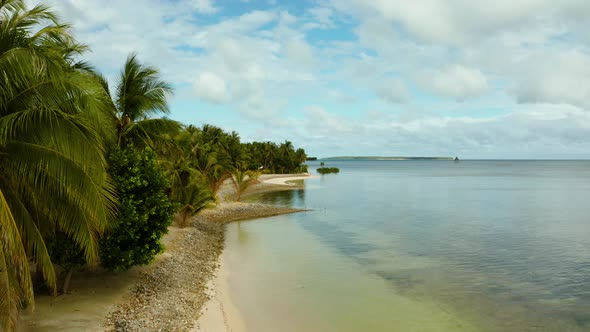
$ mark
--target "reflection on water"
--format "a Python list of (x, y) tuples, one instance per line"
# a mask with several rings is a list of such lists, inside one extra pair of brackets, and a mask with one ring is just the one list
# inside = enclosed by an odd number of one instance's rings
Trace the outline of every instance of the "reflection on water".
[(292, 190), (286, 190), (274, 192), (270, 192), (262, 193), (250, 196), (245, 199), (246, 202), (259, 201), (269, 204), (284, 206), (303, 206), (305, 201), (305, 189), (296, 189)]
[[(256, 198), (269, 203), (314, 208), (313, 212), (280, 217), (276, 220), (248, 224), (246, 233), (256, 235), (252, 242), (243, 245), (235, 254), (257, 268), (248, 271), (255, 276), (249, 285), (260, 283), (267, 289), (281, 288), (286, 284), (306, 281), (308, 286), (281, 293), (281, 302), (287, 302), (298, 318), (312, 320), (326, 331), (353, 331), (370, 328), (376, 331), (391, 331), (394, 326), (404, 326), (406, 330), (428, 330), (427, 325), (439, 330), (516, 331), (590, 331), (590, 205), (586, 203), (590, 194), (590, 162), (466, 161), (456, 163), (427, 161), (361, 162), (332, 162), (341, 169), (341, 174), (308, 180), (308, 190), (301, 193), (289, 192), (270, 193)], [(372, 312), (386, 313), (377, 308), (398, 308), (401, 302), (410, 307), (405, 320), (373, 318), (373, 322), (338, 324), (342, 315), (361, 321)], [(353, 315), (347, 302), (368, 302)], [(325, 306), (335, 308), (319, 318), (312, 311)], [(228, 233), (228, 252), (232, 250), (231, 227)], [(365, 298), (372, 290), (385, 296)], [(300, 296), (307, 299), (303, 308), (297, 305)], [(285, 246), (286, 236), (292, 241), (291, 246)], [(266, 254), (268, 250), (276, 254), (272, 259)], [(270, 264), (276, 273), (266, 273)], [(349, 285), (346, 289), (338, 288), (339, 283)], [(332, 292), (339, 292), (340, 296), (336, 301)], [(260, 246), (257, 252), (250, 250), (252, 246)], [(261, 291), (257, 297), (263, 297), (268, 291)], [(422, 322), (414, 327), (411, 323), (416, 320)], [(271, 303), (270, 309), (281, 303)]]

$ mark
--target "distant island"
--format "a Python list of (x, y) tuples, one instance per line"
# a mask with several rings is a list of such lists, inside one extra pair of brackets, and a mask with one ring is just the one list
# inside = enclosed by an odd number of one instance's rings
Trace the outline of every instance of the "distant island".
[(335, 157), (330, 157), (318, 159), (324, 161), (335, 161), (358, 160), (367, 160), (365, 161), (374, 160), (449, 160), (447, 161), (459, 160), (458, 157), (414, 157), (392, 156), (388, 157), (378, 156), (339, 156)]

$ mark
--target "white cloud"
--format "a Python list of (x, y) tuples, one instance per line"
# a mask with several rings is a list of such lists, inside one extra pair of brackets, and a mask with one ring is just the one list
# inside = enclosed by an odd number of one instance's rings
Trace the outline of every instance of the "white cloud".
[(335, 26), (335, 24), (333, 20), (334, 12), (332, 8), (323, 6), (314, 7), (309, 9), (308, 11), (312, 19), (303, 26), (303, 30), (322, 29), (331, 28)]
[(344, 93), (343, 91), (337, 90), (333, 90), (333, 89), (328, 91), (327, 96), (333, 100), (338, 102), (341, 103), (353, 103), (357, 100), (356, 99), (353, 95)]
[(399, 80), (393, 80), (390, 79), (386, 80), (381, 80), (376, 83), (375, 89), (377, 96), (388, 102), (393, 103), (404, 103), (408, 101), (410, 97), (410, 93), (404, 83)]
[(238, 12), (222, 11), (219, 1), (193, 0), (162, 1), (146, 0), (139, 5), (132, 1), (48, 0), (66, 22), (73, 23), (78, 39), (92, 47), (87, 58), (110, 78), (118, 73), (128, 53), (137, 51), (141, 61), (160, 68), (163, 78), (181, 89), (183, 105), (201, 101), (222, 106), (203, 105), (202, 122), (215, 119), (207, 107), (225, 110), (224, 125), (234, 124), (239, 132), (251, 127), (267, 139), (295, 137), (303, 141), (310, 137), (323, 136), (325, 140), (312, 144), (315, 148), (347, 154), (455, 154), (482, 157), (494, 155), (500, 157), (515, 151), (539, 156), (590, 151), (590, 54), (590, 3), (586, 0), (565, 0), (557, 2), (546, 0), (500, 0), (485, 4), (467, 0), (424, 0), (417, 2), (398, 0), (326, 0), (314, 2), (313, 7), (287, 13), (282, 7)]
[(218, 24), (211, 26), (217, 33), (239, 33), (255, 31), (261, 27), (277, 19), (277, 13), (273, 11), (269, 11), (255, 10), (241, 15), (235, 18), (229, 18), (218, 23)]
[(589, 157), (590, 143), (587, 138), (590, 134), (590, 113), (572, 106), (543, 104), (533, 107), (520, 107), (505, 115), (482, 118), (465, 116), (461, 117), (437, 116), (418, 116), (406, 119), (400, 117), (386, 120), (383, 114), (379, 114), (373, 119), (371, 115), (362, 121), (344, 119), (340, 117), (333, 119), (322, 109), (316, 109), (309, 121), (317, 121), (316, 125), (306, 127), (309, 138), (319, 134), (324, 140), (313, 143), (323, 145), (331, 151), (339, 146), (349, 146), (343, 153), (355, 155), (401, 155), (458, 156), (468, 158), (539, 158), (549, 155), (555, 157), (570, 158)]
[(309, 105), (304, 108), (303, 112), (306, 116), (306, 129), (311, 133), (316, 135), (339, 137), (344, 134), (356, 132), (356, 126), (351, 123), (344, 120), (341, 116), (327, 111), (322, 107), (317, 105)]
[(217, 8), (213, 5), (211, 0), (192, 0), (194, 8), (200, 13), (207, 14), (213, 14), (217, 12), (219, 8)]
[(461, 65), (452, 65), (440, 70), (428, 71), (423, 71), (418, 74), (418, 80), (423, 87), (435, 94), (451, 97), (460, 100), (478, 96), (487, 91), (489, 88), (487, 80), (483, 73), (477, 69), (468, 68)]
[(416, 1), (394, 0), (382, 0), (366, 1), (360, 0), (338, 1), (333, 0), (333, 6), (353, 16), (382, 18), (401, 27), (412, 36), (426, 42), (454, 45), (464, 44), (472, 41), (501, 31), (514, 29), (529, 24), (535, 24), (542, 20), (578, 21), (590, 17), (590, 3), (584, 0), (565, 0), (558, 2), (547, 0), (522, 0), (517, 2), (510, 0), (500, 0), (485, 4), (476, 1), (458, 0), (428, 0)]
[(518, 106), (506, 114), (484, 118), (469, 116), (436, 116), (424, 114), (411, 117), (394, 116), (370, 110), (364, 119), (342, 117), (319, 106), (307, 106), (304, 111), (306, 118), (303, 125), (292, 122), (288, 128), (296, 127), (301, 130), (294, 131), (293, 137), (316, 138), (307, 150), (310, 154), (322, 156), (339, 155), (395, 155), (458, 156), (462, 158), (545, 158), (549, 155), (558, 158), (589, 158), (590, 113), (576, 107), (563, 105), (542, 104), (534, 106)]
[(303, 40), (293, 40), (286, 43), (284, 47), (285, 48), (284, 52), (288, 60), (298, 65), (306, 67), (310, 67), (314, 65), (315, 61), (312, 51), (311, 47)]
[(290, 14), (286, 11), (281, 11), (280, 13), (280, 17), (279, 19), (280, 23), (287, 25), (291, 25), (296, 23), (298, 19), (294, 16)]
[(205, 72), (205, 73), (200, 74), (193, 86), (196, 95), (200, 98), (206, 101), (213, 103), (222, 103), (228, 100), (228, 96), (225, 81), (214, 73)]
[(570, 50), (561, 52), (555, 52), (547, 54), (540, 54), (523, 58), (518, 64), (523, 72), (514, 92), (519, 102), (528, 103), (563, 103), (581, 106), (582, 107), (590, 107), (590, 56), (577, 50)]

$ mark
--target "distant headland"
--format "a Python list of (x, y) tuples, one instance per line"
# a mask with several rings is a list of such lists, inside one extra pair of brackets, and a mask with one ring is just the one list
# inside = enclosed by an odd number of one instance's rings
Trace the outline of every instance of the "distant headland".
[(336, 161), (359, 160), (364, 161), (377, 160), (449, 160), (447, 161), (459, 160), (458, 157), (416, 157), (394, 156), (339, 156), (335, 157), (330, 157), (317, 159), (323, 161)]

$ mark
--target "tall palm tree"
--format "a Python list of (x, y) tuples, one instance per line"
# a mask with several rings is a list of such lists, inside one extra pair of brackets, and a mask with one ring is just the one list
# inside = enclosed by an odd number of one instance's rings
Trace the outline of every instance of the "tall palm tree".
[(276, 156), (276, 149), (277, 151), (275, 144), (271, 142), (266, 142), (264, 146), (264, 167), (265, 169), (269, 169), (274, 172), (274, 167), (273, 162)]
[[(13, 330), (22, 304), (33, 306), (33, 296), (29, 259), (36, 263), (50, 289), (56, 290), (56, 275), (43, 238), (57, 229), (70, 237), (82, 250), (89, 264), (97, 261), (97, 236), (109, 226), (116, 209), (114, 189), (106, 171), (103, 138), (98, 132), (97, 124), (104, 123), (108, 105), (86, 65), (72, 60), (85, 47), (76, 43), (69, 32), (69, 27), (58, 22), (55, 16), (46, 6), (40, 5), (28, 10), (23, 0), (0, 0), (0, 262), (0, 330)], [(46, 26), (38, 28), (42, 22), (47, 22)]]
[(294, 161), (298, 164), (296, 165), (298, 173), (306, 170), (306, 166), (302, 165), (307, 161), (307, 156), (303, 148), (298, 148), (295, 152)]
[[(133, 143), (139, 146), (150, 146), (154, 148), (158, 143), (165, 143), (167, 139), (166, 134), (173, 134), (180, 129), (180, 123), (166, 118), (154, 118), (156, 115), (169, 114), (170, 110), (166, 99), (172, 94), (173, 90), (171, 86), (160, 78), (156, 68), (140, 64), (135, 54), (130, 54), (127, 59), (115, 88), (115, 93), (112, 106), (117, 130), (117, 144), (122, 145)], [(106, 81), (102, 79), (106, 92), (110, 95)]]
[(231, 177), (231, 172), (234, 168), (231, 157), (227, 150), (229, 146), (228, 141), (237, 137), (229, 135), (220, 128), (212, 125), (205, 124), (200, 131), (200, 136), (197, 143), (192, 150), (192, 158), (193, 166), (204, 176), (209, 187), (215, 197), (219, 189), (224, 182)]
[(204, 145), (201, 149), (196, 149), (196, 154), (195, 165), (200, 173), (204, 176), (209, 187), (214, 196), (215, 196), (224, 182), (232, 176), (226, 164), (222, 162), (218, 159), (219, 153), (216, 151), (211, 149), (208, 145)]

